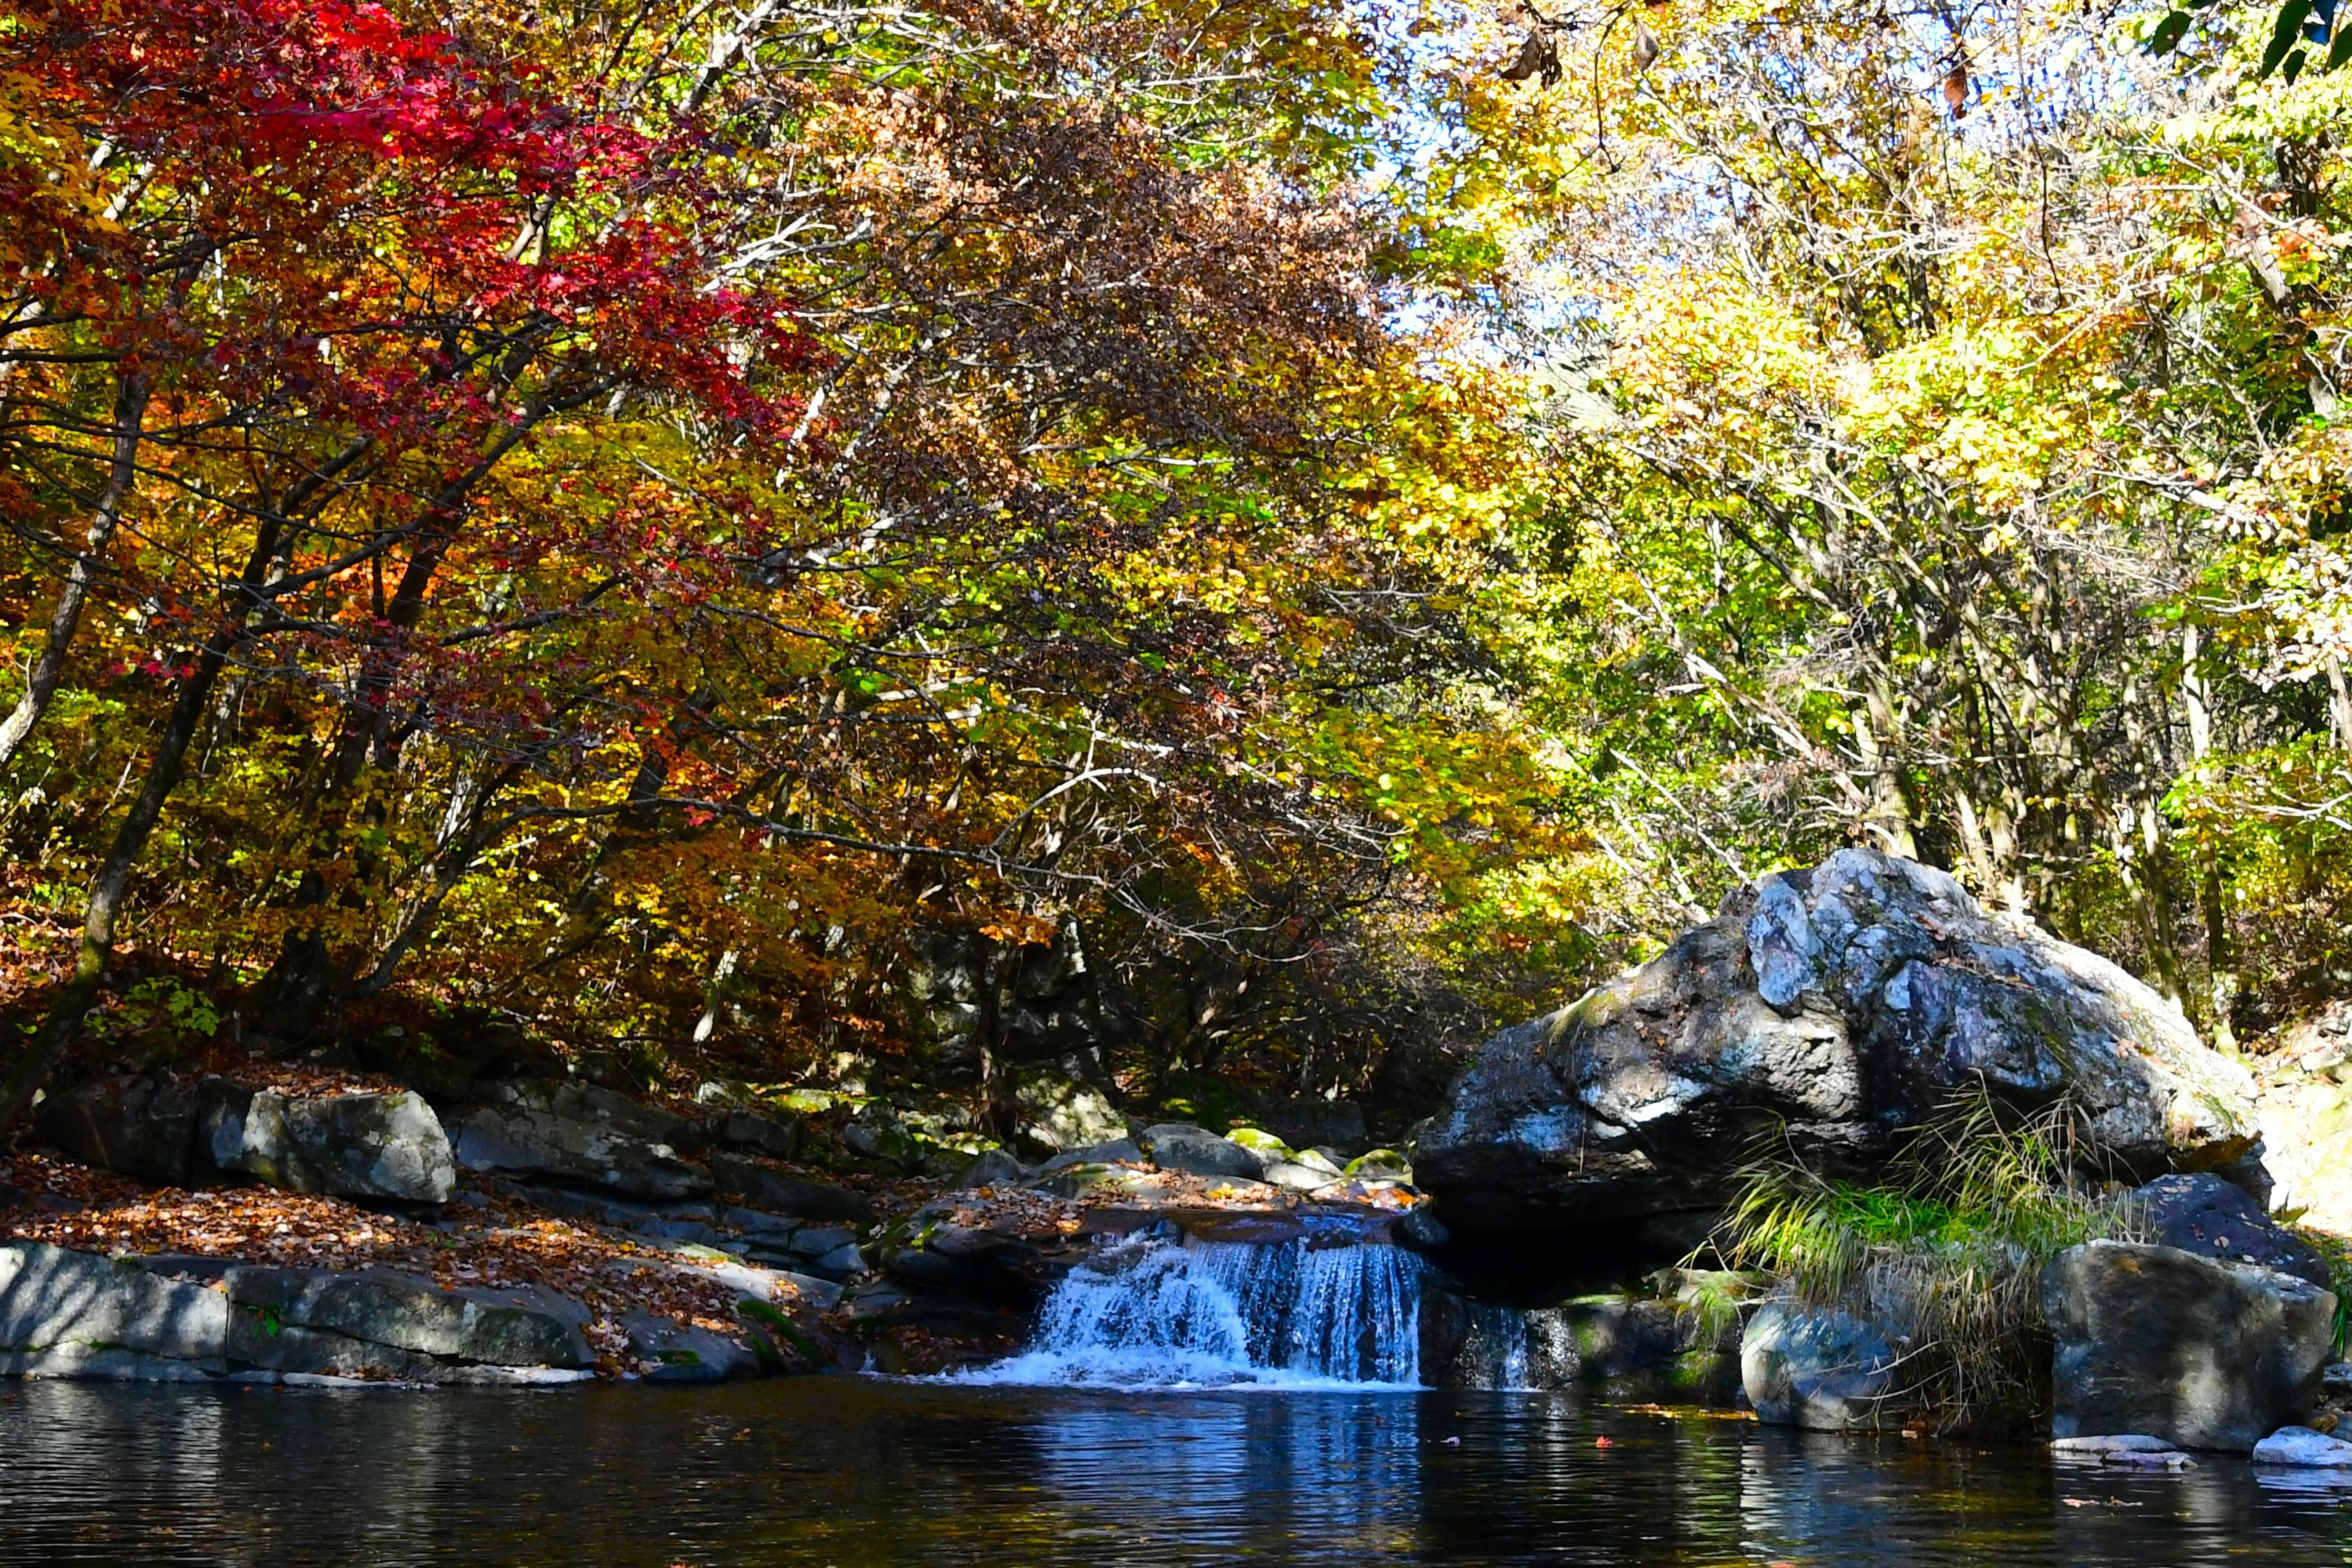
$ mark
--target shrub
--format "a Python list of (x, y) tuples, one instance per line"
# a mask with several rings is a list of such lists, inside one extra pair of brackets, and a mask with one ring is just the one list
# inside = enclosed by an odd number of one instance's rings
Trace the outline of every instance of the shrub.
[(2084, 1174), (2079, 1111), (2064, 1100), (2030, 1117), (2005, 1111), (1980, 1089), (1957, 1098), (1927, 1123), (1909, 1131), (1881, 1178), (1868, 1185), (1835, 1179), (1807, 1166), (1779, 1133), (1763, 1140), (1738, 1173), (1737, 1201), (1718, 1247), (1736, 1268), (1766, 1270), (1799, 1306), (1842, 1309), (1886, 1331), (1903, 1355), (1895, 1407), (1915, 1411), (1937, 1430), (2031, 1418), (2047, 1405), (2052, 1345), (2041, 1306), (2040, 1279), (2044, 1264), (2064, 1248), (2098, 1237), (2125, 1237), (2137, 1224), (2128, 1210), (2099, 1194), (2096, 1173)]

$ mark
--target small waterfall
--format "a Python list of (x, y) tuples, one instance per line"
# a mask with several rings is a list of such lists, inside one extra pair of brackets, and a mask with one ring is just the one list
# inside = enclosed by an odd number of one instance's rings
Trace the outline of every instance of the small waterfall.
[(1420, 1262), (1393, 1245), (1314, 1247), (1303, 1239), (1264, 1245), (1179, 1238), (1157, 1228), (1113, 1243), (1068, 1274), (1042, 1308), (1037, 1331), (1028, 1352), (965, 1376), (990, 1383), (1150, 1386), (1418, 1386), (1420, 1380)]
[(1527, 1314), (1510, 1308), (1465, 1302), (1459, 1307), (1465, 1318), (1460, 1343), (1454, 1354), (1451, 1381), (1457, 1386), (1517, 1391), (1529, 1387), (1529, 1332)]

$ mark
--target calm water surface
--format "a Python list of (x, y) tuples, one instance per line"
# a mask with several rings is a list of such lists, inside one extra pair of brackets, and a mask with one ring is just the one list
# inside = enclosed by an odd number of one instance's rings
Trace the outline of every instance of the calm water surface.
[(2057, 1468), (2040, 1451), (1793, 1434), (1722, 1419), (1664, 1418), (1543, 1394), (1215, 1393), (1120, 1395), (824, 1378), (713, 1390), (397, 1394), (32, 1384), (0, 1391), (0, 1563), (450, 1564), (979, 1564), (1048, 1568), (1067, 1564), (1787, 1564), (2352, 1565), (2352, 1486), (2291, 1485), (2224, 1459), (2177, 1479)]

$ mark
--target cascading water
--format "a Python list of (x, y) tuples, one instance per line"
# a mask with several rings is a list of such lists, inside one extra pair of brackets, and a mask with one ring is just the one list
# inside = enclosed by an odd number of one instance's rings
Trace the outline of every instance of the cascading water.
[(1123, 1386), (1419, 1386), (1421, 1265), (1410, 1253), (1388, 1245), (1316, 1247), (1304, 1239), (1265, 1245), (1193, 1240), (1156, 1228), (1113, 1244), (1067, 1274), (1044, 1306), (1030, 1350), (966, 1377), (993, 1383)]

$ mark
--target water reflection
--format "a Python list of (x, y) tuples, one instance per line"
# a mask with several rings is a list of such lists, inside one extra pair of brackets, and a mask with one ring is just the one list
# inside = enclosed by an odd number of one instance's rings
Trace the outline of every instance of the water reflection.
[(1711, 1419), (1669, 1420), (1545, 1394), (1081, 1394), (826, 1379), (709, 1391), (373, 1394), (39, 1384), (0, 1391), (0, 1563), (407, 1564), (999, 1565), (1364, 1564), (2056, 1564), (2140, 1568), (2212, 1563), (2352, 1564), (2352, 1489), (2214, 1460), (2181, 1478), (2055, 1466), (2039, 1451), (1803, 1435)]

